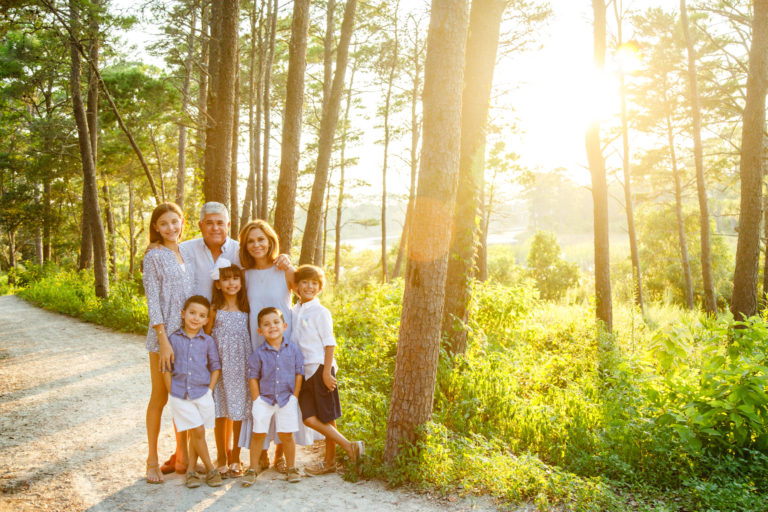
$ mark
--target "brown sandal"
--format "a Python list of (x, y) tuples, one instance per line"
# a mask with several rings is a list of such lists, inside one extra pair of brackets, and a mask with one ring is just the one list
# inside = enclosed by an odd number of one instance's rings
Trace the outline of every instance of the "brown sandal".
[[(164, 483), (163, 474), (158, 463), (156, 462), (154, 463), (146, 462), (146, 472), (147, 470), (146, 478), (146, 482), (150, 484), (160, 484)], [(150, 479), (150, 471), (154, 471), (158, 477), (155, 479)]]

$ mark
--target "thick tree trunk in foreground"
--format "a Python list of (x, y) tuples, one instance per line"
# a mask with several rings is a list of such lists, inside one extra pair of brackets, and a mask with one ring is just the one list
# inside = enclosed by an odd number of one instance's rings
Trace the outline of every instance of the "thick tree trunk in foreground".
[(731, 308), (734, 318), (738, 320), (745, 319), (757, 313), (757, 289), (760, 247), (760, 225), (762, 214), (762, 182), (765, 167), (764, 140), (766, 97), (768, 90), (768, 0), (755, 0), (752, 24), (752, 37), (749, 59), (745, 108), (743, 113), (742, 142), (740, 157), (740, 207), (737, 245)]
[(425, 68), (424, 109), (424, 131), (421, 164), (412, 228), (409, 233), (405, 286), (384, 457), (388, 461), (392, 461), (400, 451), (402, 443), (415, 441), (417, 427), (431, 419), (440, 343), (440, 328), (451, 227), (446, 220), (451, 218), (457, 183), (461, 129), (461, 103), (468, 16), (466, 0), (448, 0), (432, 3)]
[(329, 100), (324, 106), (319, 138), (317, 163), (301, 248), (300, 264), (312, 263), (317, 242), (319, 238), (322, 220), (323, 204), (328, 178), (330, 159), (332, 153), (335, 130), (338, 123), (339, 110), (345, 82), (345, 74), (347, 65), (349, 45), (354, 27), (357, 0), (347, 0), (342, 23), (340, 38), (337, 49), (337, 60)]
[(277, 186), (274, 227), (280, 242), (280, 250), (284, 253), (290, 253), (293, 235), (297, 177), (300, 154), (300, 137), (301, 133), (304, 93), (304, 77), (306, 65), (306, 55), (310, 0), (295, 0), (294, 5), (289, 48), (289, 58), (285, 107), (282, 137), (280, 173)]
[[(612, 331), (612, 307), (610, 273), (609, 243), (608, 203), (607, 184), (604, 157), (601, 148), (599, 121), (593, 120), (588, 127), (586, 134), (586, 148), (592, 183), (594, 229), (596, 316), (607, 331)], [(604, 0), (592, 0), (594, 16), (594, 51), (593, 55), (595, 66), (599, 69), (603, 69), (605, 64), (606, 34), (606, 8)]]
[(700, 112), (694, 47), (690, 33), (685, 0), (680, 0), (681, 20), (687, 48), (688, 62), (688, 80), (693, 130), (694, 156), (700, 216), (701, 259), (704, 301), (705, 311), (711, 314), (717, 313), (717, 308), (711, 262), (710, 223), (705, 178), (703, 164), (703, 149), (701, 139), (701, 116)]
[(765, 185), (765, 193), (763, 201), (763, 248), (764, 258), (762, 292), (761, 304), (760, 305), (762, 310), (768, 307), (768, 184)]
[[(96, 177), (96, 172), (86, 112), (82, 101), (81, 84), (81, 65), (80, 54), (74, 39), (71, 43), (71, 68), (70, 81), (72, 98), (73, 112), (77, 127), (79, 144), (84, 180), (83, 209), (87, 212), (84, 216), (88, 221), (93, 244), (95, 287), (95, 293), (97, 297), (107, 297), (109, 292), (109, 286), (107, 266), (107, 254), (105, 236), (99, 207)], [(78, 4), (76, 0), (70, 0), (70, 17), (73, 34), (78, 34), (80, 21)]]
[(208, 66), (210, 51), (210, 16), (211, 7), (207, 2), (203, 1), (201, 8), (201, 28), (200, 32), (201, 48), (200, 58), (198, 62), (199, 75), (197, 105), (198, 107), (197, 134), (197, 146), (196, 150), (198, 167), (201, 169), (205, 169), (205, 136), (208, 124), (207, 105), (207, 100), (209, 80)]
[(492, 83), (502, 15), (508, 2), (504, 0), (474, 0), (471, 7), (464, 75), (466, 79), (462, 98), (461, 147), (458, 186), (461, 193), (457, 195), (453, 219), (454, 231), (448, 263), (442, 329), (448, 338), (448, 349), (455, 354), (464, 353), (467, 343), (467, 332), (464, 326), (467, 322), (472, 280), (475, 265), (476, 249), (479, 238), (480, 219), (479, 215), (480, 191), (483, 181), (486, 130)]
[(234, 102), (238, 44), (238, 22), (239, 0), (217, 0), (211, 4), (211, 26), (210, 61), (216, 65), (209, 66), (209, 85), (207, 102), (208, 122), (206, 130), (205, 163), (203, 185), (204, 201), (217, 201), (229, 206), (230, 190), (231, 151), (233, 139), (232, 130), (235, 106)]

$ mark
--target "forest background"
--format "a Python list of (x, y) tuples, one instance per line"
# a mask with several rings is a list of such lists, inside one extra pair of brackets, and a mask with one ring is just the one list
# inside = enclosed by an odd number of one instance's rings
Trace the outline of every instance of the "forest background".
[[(42, 306), (126, 331), (145, 332), (147, 320), (139, 267), (150, 212), (158, 201), (175, 200), (187, 214), (187, 237), (196, 236), (195, 216), (203, 200), (223, 201), (232, 210), (232, 234), (250, 218), (268, 218), (297, 262), (314, 262), (327, 268), (329, 284), (323, 299), (333, 311), (343, 370), (344, 428), (372, 447), (362, 475), (448, 492), (492, 494), (504, 505), (530, 501), (542, 510), (761, 510), (768, 495), (768, 350), (763, 310), (768, 282), (764, 131), (768, 38), (768, 2), (735, 0), (653, 3), (593, 0), (584, 10), (592, 26), (589, 69), (548, 70), (545, 83), (526, 83), (524, 62), (534, 62), (547, 29), (568, 26), (558, 4), (532, 0), (368, 1), (187, 0), (147, 1), (128, 11), (105, 0), (4, 0), (0, 29), (0, 289)], [(511, 101), (519, 87), (540, 88), (535, 105), (553, 104), (536, 123)], [(158, 34), (142, 52), (124, 42), (139, 20)], [(562, 138), (562, 125), (583, 127), (577, 143)], [(551, 139), (533, 143), (528, 131), (540, 133), (551, 125)], [(375, 251), (345, 241), (363, 237), (374, 240)], [(577, 145), (583, 155), (568, 159)]]

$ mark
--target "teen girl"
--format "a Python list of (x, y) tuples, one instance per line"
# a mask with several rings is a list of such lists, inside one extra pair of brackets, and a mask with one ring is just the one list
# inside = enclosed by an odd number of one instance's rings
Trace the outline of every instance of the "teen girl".
[(160, 359), (172, 361), (173, 353), (168, 337), (181, 327), (181, 314), (185, 301), (192, 293), (193, 278), (187, 270), (178, 245), (183, 232), (184, 220), (181, 209), (174, 203), (159, 204), (152, 212), (149, 229), (149, 242), (162, 245), (158, 250), (148, 251), (143, 260), (143, 281), (148, 308), (149, 326), (146, 341), (146, 347), (149, 353), (151, 385), (151, 393), (146, 415), (148, 450), (146, 465), (146, 482), (158, 485), (164, 481), (158, 462), (157, 446), (162, 413), (168, 398), (168, 393), (161, 374)]
[(235, 477), (240, 476), (242, 472), (239, 461), (240, 449), (236, 441), (229, 458), (227, 453), (228, 437), (227, 420), (232, 422), (231, 430), (235, 440), (239, 439), (242, 421), (247, 419), (252, 405), (247, 376), (247, 361), (252, 352), (248, 321), (250, 310), (244, 280), (243, 271), (223, 257), (219, 257), (211, 274), (213, 282), (211, 315), (206, 330), (215, 339), (222, 366), (222, 374), (214, 389), (214, 400), (216, 408), (215, 432), (219, 472), (224, 476)]

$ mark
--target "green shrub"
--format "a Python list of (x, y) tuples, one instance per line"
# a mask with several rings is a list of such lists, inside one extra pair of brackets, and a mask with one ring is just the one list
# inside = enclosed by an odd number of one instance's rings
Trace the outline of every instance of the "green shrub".
[(542, 298), (546, 300), (554, 300), (559, 298), (572, 286), (578, 282), (580, 272), (577, 264), (568, 262), (562, 258), (562, 253), (554, 233), (537, 230), (532, 239), (527, 259), (527, 265), (530, 275), (534, 280)]

